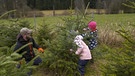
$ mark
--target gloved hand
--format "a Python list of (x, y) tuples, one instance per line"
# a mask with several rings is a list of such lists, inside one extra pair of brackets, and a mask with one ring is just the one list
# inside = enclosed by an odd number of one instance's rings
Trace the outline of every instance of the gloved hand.
[(70, 49), (70, 52), (73, 52), (73, 49)]
[(38, 48), (38, 51), (44, 53), (44, 50), (42, 48)]

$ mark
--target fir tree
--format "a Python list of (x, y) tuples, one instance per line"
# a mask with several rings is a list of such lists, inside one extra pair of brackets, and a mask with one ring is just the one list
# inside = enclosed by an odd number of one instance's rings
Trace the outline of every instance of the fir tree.
[(103, 57), (105, 60), (105, 62), (102, 62), (101, 69), (101, 70), (105, 76), (111, 75), (120, 76), (133, 76), (135, 75), (134, 71), (135, 71), (134, 67), (135, 69), (135, 48), (133, 47), (135, 47), (134, 43), (135, 45), (135, 40), (133, 34), (132, 36), (129, 30), (125, 30), (122, 25), (121, 27), (120, 25), (121, 29), (117, 31), (118, 34), (122, 36), (125, 40), (122, 45), (122, 47), (116, 48), (112, 49), (114, 48), (109, 48), (108, 46), (104, 47), (104, 49), (103, 50), (107, 53), (103, 55)]
[[(78, 56), (73, 53), (70, 52), (70, 50), (71, 48), (75, 50), (76, 50), (76, 45), (72, 42), (74, 41), (74, 37), (78, 34), (80, 34), (82, 32), (82, 28), (87, 26), (86, 25), (84, 22), (84, 19), (83, 18), (78, 16), (74, 17), (70, 16), (71, 17), (65, 17), (61, 19), (64, 21), (64, 24), (60, 24), (60, 23), (55, 25), (54, 24), (55, 28), (51, 28), (51, 30), (48, 29), (50, 29), (47, 25), (43, 26), (46, 27), (46, 30), (45, 30), (42, 28), (39, 29), (39, 33), (38, 37), (39, 39), (37, 40), (44, 41), (40, 43), (44, 43), (43, 45), (47, 46), (46, 50), (48, 51), (46, 57), (45, 55), (45, 60), (42, 61), (44, 61), (43, 63), (44, 67), (49, 69), (50, 72), (53, 72), (53, 76), (75, 76), (75, 75), (79, 76), (78, 67), (77, 69), (78, 65), (77, 64)], [(43, 32), (44, 30), (44, 34)]]

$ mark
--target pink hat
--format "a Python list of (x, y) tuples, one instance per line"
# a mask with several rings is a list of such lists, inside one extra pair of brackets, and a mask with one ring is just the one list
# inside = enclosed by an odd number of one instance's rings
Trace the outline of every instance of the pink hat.
[(90, 21), (88, 24), (89, 29), (92, 29), (90, 30), (95, 31), (96, 29), (96, 25), (98, 24), (94, 21)]

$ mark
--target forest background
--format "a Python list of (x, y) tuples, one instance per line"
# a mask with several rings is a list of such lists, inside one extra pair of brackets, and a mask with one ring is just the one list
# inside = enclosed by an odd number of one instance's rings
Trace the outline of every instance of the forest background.
[[(73, 31), (77, 29), (79, 32), (79, 34), (83, 32), (81, 28), (87, 27), (87, 23), (92, 20), (95, 20), (98, 24), (97, 29), (98, 27), (98, 45), (92, 52), (94, 59), (94, 63), (89, 62), (86, 69), (86, 76), (134, 76), (135, 66), (135, 37), (134, 32), (135, 34), (135, 21), (134, 23), (135, 18), (134, 14), (135, 10), (135, 4), (134, 0), (129, 1), (127, 0), (65, 0), (67, 1), (61, 0), (5, 0), (0, 0), (0, 35), (1, 33), (0, 40), (1, 38), (0, 45), (0, 60), (1, 58), (0, 65), (1, 69), (0, 70), (0, 76), (14, 76), (18, 75), (21, 76), (25, 76), (26, 72), (31, 68), (33, 68), (34, 76), (75, 76), (75, 75), (79, 76), (77, 69), (77, 61), (78, 57), (74, 54), (69, 52), (69, 48), (77, 49), (73, 41), (73, 40), (76, 35), (77, 34)], [(36, 40), (38, 44), (42, 46), (45, 50), (45, 53), (43, 54), (38, 53), (36, 49), (37, 57), (40, 56), (43, 60), (43, 62), (39, 67), (31, 66), (32, 62), (26, 65), (24, 60), (22, 60), (23, 63), (21, 68), (19, 70), (15, 67), (18, 62), (13, 60), (21, 56), (14, 52), (13, 51), (14, 46), (16, 41), (16, 37), (22, 27), (27, 27), (33, 29), (33, 36)]]
[[(68, 9), (73, 10), (72, 12), (74, 14), (74, 9), (77, 10), (79, 7), (79, 10), (84, 11), (86, 8), (87, 6), (88, 10), (91, 9), (97, 9), (95, 10), (91, 10), (86, 12), (89, 14), (93, 13), (92, 12), (100, 14), (110, 14), (127, 13), (131, 13), (135, 12), (134, 9), (127, 7), (121, 4), (124, 3), (129, 4), (128, 0), (65, 0), (67, 1), (63, 0), (20, 0), (22, 1), (18, 0), (0, 0), (0, 15), (1, 15), (7, 11), (13, 10), (17, 10), (16, 12), (12, 13), (9, 14), (10, 17), (33, 17), (34, 14), (39, 17), (39, 16), (41, 17), (45, 15), (48, 15), (48, 10), (53, 12), (49, 12), (51, 16), (58, 15), (69, 15), (71, 12), (67, 11), (70, 10)], [(56, 10), (65, 10), (60, 13), (60, 14), (55, 11)], [(131, 0), (129, 1), (133, 1), (135, 0)]]

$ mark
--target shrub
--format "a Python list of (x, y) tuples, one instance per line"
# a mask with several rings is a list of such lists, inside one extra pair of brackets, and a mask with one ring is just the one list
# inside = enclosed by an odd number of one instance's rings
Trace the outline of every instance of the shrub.
[[(43, 25), (41, 29), (40, 27), (38, 30), (38, 39), (39, 37), (38, 41), (40, 41), (42, 45), (48, 46), (47, 47), (47, 49), (45, 50), (49, 51), (47, 55), (43, 58), (45, 59), (43, 64), (45, 68), (48, 68), (48, 71), (53, 73), (53, 75), (52, 76), (58, 75), (59, 76), (73, 76), (77, 75), (79, 76), (77, 65), (78, 56), (77, 56), (73, 53), (72, 53), (68, 50), (72, 48), (75, 50), (76, 50), (76, 48), (75, 44), (73, 44), (74, 37), (79, 33), (76, 33), (76, 30), (78, 30), (80, 34), (82, 30), (81, 30), (84, 25), (83, 19), (79, 17), (76, 18), (72, 17), (66, 17), (68, 18), (63, 18), (64, 22), (64, 24), (58, 24), (54, 25), (55, 27), (56, 28), (51, 28), (47, 25)], [(47, 29), (44, 29), (45, 28)]]
[(12, 20), (8, 21), (9, 20), (5, 21), (4, 22), (0, 24), (0, 30), (1, 28), (0, 32), (0, 36), (1, 34), (0, 39), (1, 39), (0, 43), (0, 47), (6, 46), (11, 47), (14, 43), (15, 45), (17, 35), (19, 34), (21, 28), (24, 27), (30, 27), (28, 22), (26, 21), (16, 20)]
[(11, 53), (8, 55), (2, 55), (4, 54), (0, 55), (0, 61), (1, 59), (0, 65), (1, 69), (0, 70), (0, 76), (26, 76), (28, 71), (30, 70), (28, 69), (32, 69), (37, 68), (35, 66), (31, 66), (33, 62), (33, 59), (30, 63), (26, 64), (25, 59), (22, 59), (21, 62), (21, 63), (22, 63), (20, 68), (17, 68), (17, 66), (20, 62), (21, 61), (14, 61), (17, 59), (23, 56), (21, 55), (17, 53), (16, 54), (17, 50), (16, 52), (12, 52), (13, 51), (12, 48), (6, 48), (11, 50), (7, 50), (13, 53)]
[(123, 37), (125, 40), (123, 44), (123, 47), (121, 48), (116, 48), (118, 49), (114, 48), (114, 49), (107, 47), (104, 49), (106, 51), (106, 55), (103, 56), (103, 57), (106, 61), (107, 62), (102, 62), (103, 65), (101, 65), (101, 71), (102, 71), (104, 75), (108, 75), (123, 76), (133, 76), (135, 75), (134, 71), (135, 71), (134, 67), (135, 69), (135, 62), (134, 64), (135, 60), (135, 52), (134, 54), (135, 47), (134, 49), (135, 45), (134, 47), (135, 41), (134, 36), (132, 36), (130, 32), (126, 30), (121, 26), (121, 29), (117, 31), (119, 35)]

